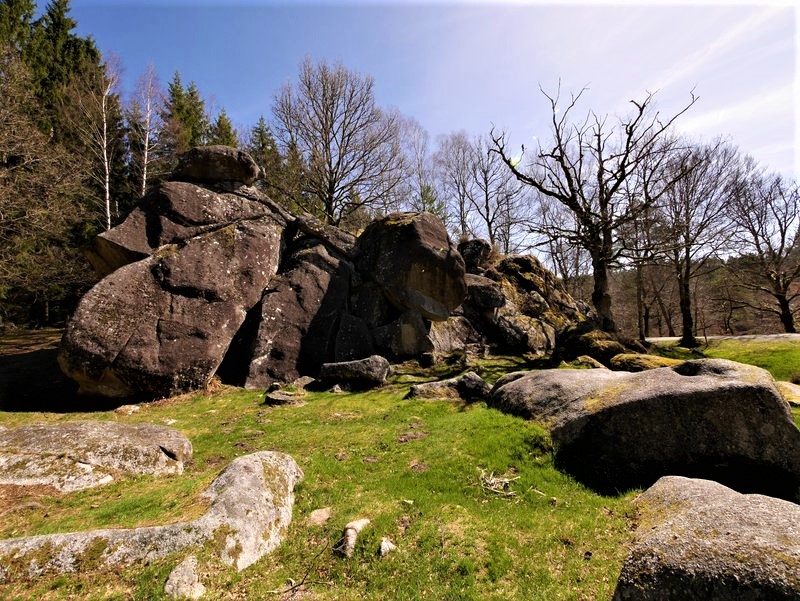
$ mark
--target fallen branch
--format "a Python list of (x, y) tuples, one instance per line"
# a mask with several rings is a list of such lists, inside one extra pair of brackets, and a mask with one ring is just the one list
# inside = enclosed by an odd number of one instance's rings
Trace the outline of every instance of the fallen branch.
[(274, 590), (266, 591), (267, 594), (278, 595), (282, 595), (296, 591), (307, 584), (330, 584), (326, 582), (313, 580), (309, 581), (308, 577), (315, 565), (317, 561), (328, 548), (327, 542), (320, 551), (313, 558), (308, 568), (299, 582), (295, 582), (293, 579), (289, 579), (290, 586), (282, 590)]

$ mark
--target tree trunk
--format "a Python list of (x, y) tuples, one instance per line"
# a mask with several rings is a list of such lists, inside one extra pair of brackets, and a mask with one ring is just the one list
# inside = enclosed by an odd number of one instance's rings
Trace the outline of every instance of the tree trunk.
[(636, 264), (636, 296), (637, 316), (638, 334), (640, 342), (645, 342), (646, 338), (646, 324), (644, 294), (644, 284), (641, 264)]
[(793, 315), (788, 299), (785, 294), (776, 295), (776, 299), (778, 303), (780, 311), (779, 317), (785, 333), (796, 333)]
[(617, 331), (616, 325), (613, 318), (611, 298), (609, 291), (608, 266), (604, 257), (593, 256), (592, 259), (594, 284), (591, 299), (597, 313), (600, 329), (606, 332), (613, 333)]
[(682, 335), (678, 345), (688, 348), (696, 348), (699, 344), (694, 335), (694, 319), (692, 313), (689, 270), (690, 272), (689, 258), (686, 257), (678, 271), (678, 279), (679, 301), (682, 324)]

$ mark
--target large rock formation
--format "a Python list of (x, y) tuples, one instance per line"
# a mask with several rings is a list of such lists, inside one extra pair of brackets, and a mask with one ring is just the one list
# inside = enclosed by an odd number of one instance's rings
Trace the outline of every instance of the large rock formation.
[(549, 370), (508, 374), (496, 383), (489, 403), (497, 408), (541, 422), (549, 427), (556, 450), (557, 465), (591, 487), (606, 493), (649, 485), (661, 476), (673, 474), (714, 479), (743, 492), (756, 492), (800, 501), (800, 435), (788, 407), (765, 370), (719, 359), (705, 359), (637, 373), (602, 370)]
[(671, 476), (663, 478), (635, 500), (639, 515), (636, 540), (623, 566), (614, 595), (614, 601), (668, 601), (678, 599), (706, 599), (718, 601), (751, 600), (788, 601), (800, 598), (800, 508), (796, 504), (760, 495), (742, 495), (715, 482)]
[(84, 296), (65, 332), (58, 361), (66, 374), (79, 383), (83, 393), (116, 397), (159, 397), (200, 388), (216, 373), (226, 382), (257, 388), (306, 375), (316, 377), (323, 363), (357, 360), (377, 354), (396, 360), (432, 352), (445, 353), (488, 344), (501, 350), (540, 353), (553, 349), (557, 333), (583, 317), (558, 281), (532, 257), (490, 258), (487, 243), (478, 240), (466, 245), (473, 269), (483, 275), (465, 273), (465, 264), (439, 219), (428, 213), (397, 213), (372, 222), (358, 238), (307, 215), (293, 216), (250, 185), (255, 177), (254, 164), (246, 154), (226, 147), (196, 148), (182, 158), (174, 176), (143, 200), (122, 224), (99, 236), (87, 254), (103, 280)]

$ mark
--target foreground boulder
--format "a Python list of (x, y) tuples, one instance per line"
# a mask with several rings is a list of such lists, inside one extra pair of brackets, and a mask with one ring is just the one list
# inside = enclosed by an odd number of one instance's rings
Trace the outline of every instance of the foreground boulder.
[(130, 529), (107, 529), (0, 540), (0, 569), (8, 580), (31, 579), (50, 573), (84, 571), (151, 561), (182, 550), (209, 542), (222, 561), (241, 571), (277, 547), (285, 535), (291, 520), (295, 484), (303, 477), (303, 473), (292, 458), (285, 454), (265, 451), (237, 458), (215, 479), (202, 496), (210, 502), (209, 510), (197, 520), (167, 525)]
[(667, 601), (677, 599), (701, 599), (717, 601), (752, 600), (789, 601), (800, 597), (800, 505), (760, 495), (742, 495), (715, 482), (671, 476), (663, 478), (636, 499), (639, 516), (636, 541), (623, 566), (614, 597), (615, 601)]
[(183, 434), (171, 428), (152, 424), (124, 424), (112, 422), (78, 421), (62, 423), (36, 423), (11, 429), (0, 429), (0, 485), (30, 486), (39, 485), (52, 487), (62, 492), (70, 492), (110, 483), (119, 474), (147, 474), (158, 475), (183, 473), (184, 463), (192, 457), (192, 445)]
[(800, 501), (800, 435), (788, 407), (765, 370), (720, 359), (702, 359), (675, 366), (634, 373), (605, 370), (549, 370), (509, 374), (496, 382), (489, 403), (502, 410), (544, 423), (550, 430), (556, 450), (556, 464), (584, 483), (605, 494), (651, 484), (661, 476), (675, 474), (715, 479), (743, 492), (758, 492)]

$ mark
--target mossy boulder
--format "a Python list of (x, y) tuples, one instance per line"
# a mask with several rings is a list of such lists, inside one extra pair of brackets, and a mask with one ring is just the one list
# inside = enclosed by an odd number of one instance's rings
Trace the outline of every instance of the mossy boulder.
[(670, 476), (662, 478), (635, 500), (639, 518), (635, 542), (623, 566), (613, 599), (617, 601), (668, 601), (676, 599), (707, 599), (716, 601), (753, 600), (788, 601), (800, 598), (800, 505), (761, 495), (742, 495), (716, 482)]
[(681, 364), (682, 360), (668, 358), (654, 355), (631, 353), (622, 353), (613, 357), (610, 362), (610, 366), (612, 370), (621, 371), (638, 372), (661, 367), (669, 367)]
[(759, 368), (719, 359), (704, 359), (637, 373), (602, 370), (548, 370), (518, 373), (500, 378), (493, 389), (488, 405), (540, 422), (549, 428), (556, 448), (556, 465), (599, 492), (610, 493), (650, 485), (661, 476), (673, 474), (714, 479), (744, 492), (758, 492), (800, 501), (800, 435), (787, 404), (776, 389), (769, 373)]

